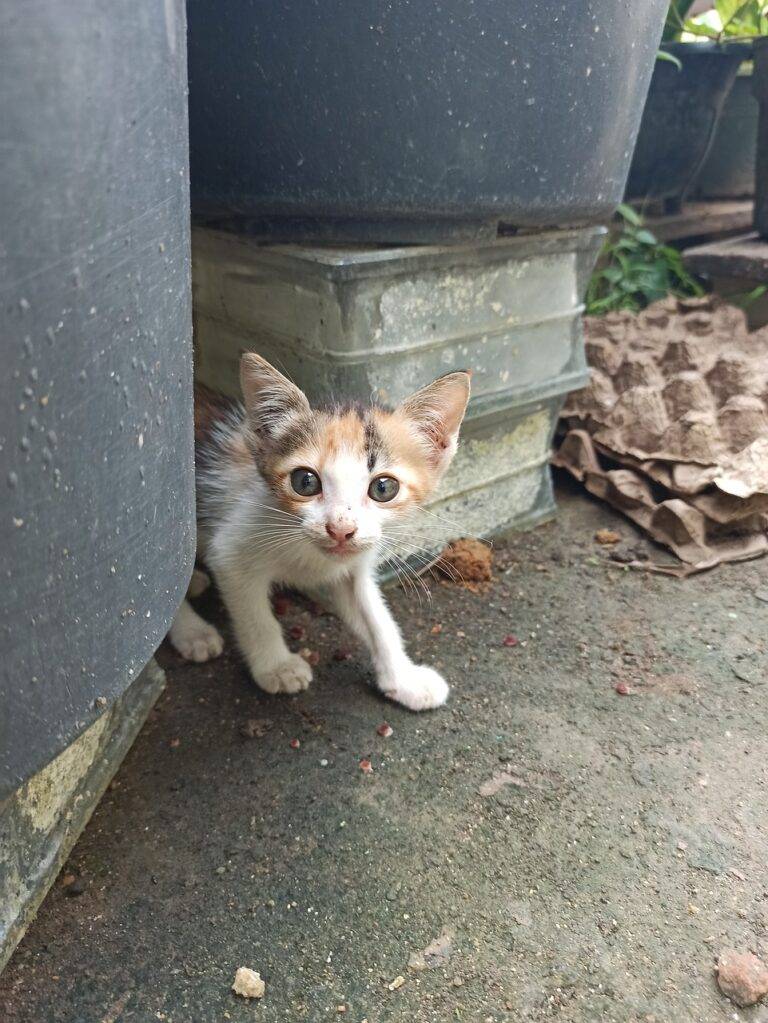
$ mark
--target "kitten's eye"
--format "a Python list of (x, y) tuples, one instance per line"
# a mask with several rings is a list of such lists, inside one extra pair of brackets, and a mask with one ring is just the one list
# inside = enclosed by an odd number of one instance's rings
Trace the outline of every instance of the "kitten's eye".
[(299, 495), (303, 497), (309, 497), (314, 496), (320, 493), (322, 489), (320, 478), (314, 471), (306, 468), (297, 468), (291, 474), (290, 479), (293, 490)]
[(396, 496), (399, 491), (400, 485), (397, 479), (386, 476), (381, 476), (374, 479), (369, 486), (368, 494), (373, 500), (383, 503), (390, 501)]

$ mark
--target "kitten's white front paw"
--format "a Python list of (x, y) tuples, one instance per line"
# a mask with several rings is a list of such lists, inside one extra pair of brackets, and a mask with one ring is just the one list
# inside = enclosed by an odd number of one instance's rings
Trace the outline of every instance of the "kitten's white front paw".
[(387, 697), (414, 711), (428, 710), (440, 706), (446, 702), (450, 689), (440, 674), (428, 666), (408, 664), (397, 674), (394, 684), (382, 685), (382, 690)]
[(270, 694), (285, 693), (295, 693), (307, 689), (312, 679), (312, 671), (308, 663), (299, 654), (290, 654), (287, 658), (270, 671), (253, 671), (253, 676), (258, 686)]
[(185, 622), (178, 626), (174, 625), (169, 634), (172, 644), (183, 658), (190, 661), (201, 663), (217, 657), (223, 652), (224, 645), (222, 637), (216, 628), (196, 616), (196, 620)]

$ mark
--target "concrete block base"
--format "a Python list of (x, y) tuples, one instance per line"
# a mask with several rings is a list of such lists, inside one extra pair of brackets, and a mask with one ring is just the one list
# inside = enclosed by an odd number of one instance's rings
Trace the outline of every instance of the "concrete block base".
[(115, 703), (52, 762), (31, 778), (0, 805), (0, 971), (6, 963), (22, 936), (142, 725), (165, 683), (164, 673), (153, 660)]
[(200, 228), (193, 232), (193, 308), (198, 379), (217, 390), (238, 394), (237, 367), (242, 350), (257, 350), (286, 373), (314, 400), (361, 399), (393, 404), (434, 377), (456, 368), (473, 369), (473, 392), (458, 457), (442, 486), (414, 528), (426, 548), (435, 549), (456, 535), (490, 536), (506, 529), (530, 525), (554, 513), (548, 466), (549, 447), (563, 396), (587, 381), (580, 320), (582, 296), (604, 232), (594, 229), (554, 231), (449, 246), (377, 247), (261, 245), (244, 235)]

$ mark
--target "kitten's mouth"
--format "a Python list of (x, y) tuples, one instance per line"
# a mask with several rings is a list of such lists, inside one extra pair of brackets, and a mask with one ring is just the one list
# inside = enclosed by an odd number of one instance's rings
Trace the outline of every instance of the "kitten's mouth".
[(349, 557), (359, 553), (361, 549), (359, 545), (352, 545), (343, 541), (343, 543), (329, 544), (321, 543), (320, 546), (325, 553), (338, 558)]

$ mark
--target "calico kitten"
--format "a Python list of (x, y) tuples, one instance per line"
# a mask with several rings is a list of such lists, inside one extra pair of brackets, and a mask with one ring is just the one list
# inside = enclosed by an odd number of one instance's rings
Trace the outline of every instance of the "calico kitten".
[[(270, 605), (270, 591), (276, 584), (323, 589), (330, 594), (334, 609), (370, 650), (379, 688), (386, 696), (415, 711), (436, 707), (446, 700), (449, 686), (434, 669), (413, 663), (405, 652), (401, 636), (375, 581), (376, 566), (402, 533), (408, 514), (432, 492), (453, 458), (469, 394), (469, 373), (453, 371), (421, 389), (390, 412), (376, 405), (312, 409), (301, 391), (260, 356), (246, 352), (240, 364), (244, 404), (234, 404), (205, 391), (197, 390), (195, 408), (198, 520), (198, 555), (213, 573), (230, 615), (238, 644), (256, 683), (268, 693), (295, 693), (308, 687), (313, 673), (304, 658), (289, 651)], [(186, 659), (205, 661), (222, 653), (222, 636), (184, 601), (168, 634), (173, 645)]]

